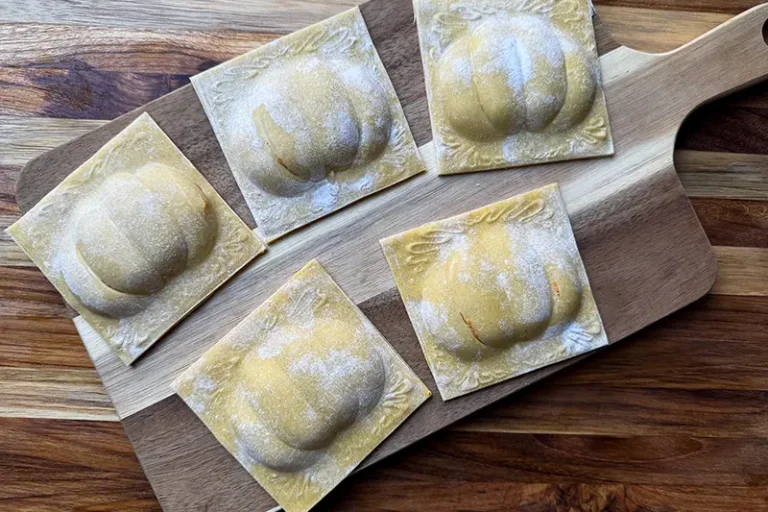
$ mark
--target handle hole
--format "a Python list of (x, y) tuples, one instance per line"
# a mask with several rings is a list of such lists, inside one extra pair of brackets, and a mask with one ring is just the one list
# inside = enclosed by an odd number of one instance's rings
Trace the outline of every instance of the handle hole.
[(767, 18), (762, 27), (762, 32), (763, 40), (768, 46), (768, 20)]

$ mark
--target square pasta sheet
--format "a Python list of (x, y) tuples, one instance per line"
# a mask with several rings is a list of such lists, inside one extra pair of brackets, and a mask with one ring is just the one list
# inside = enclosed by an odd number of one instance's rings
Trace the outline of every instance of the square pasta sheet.
[(382, 245), (404, 303), (443, 399), (448, 400), (592, 350), (608, 343), (600, 317), (557, 185), (550, 185), (458, 216), (435, 222), (383, 240)]
[(374, 46), (360, 11), (356, 8), (261, 47), (191, 79), (229, 164), (261, 231), (270, 241), (369, 195), (425, 170), (395, 91)]
[(414, 0), (432, 124), (440, 174), (453, 174), (609, 155), (614, 152), (602, 84), (589, 0)]
[(178, 378), (173, 385), (176, 391), (212, 432), (217, 439), (287, 512), (307, 511), (337, 485), (369, 454), (430, 396), (430, 392), (364, 315), (346, 296), (319, 264), (313, 260)]
[(148, 114), (143, 114), (71, 174), (16, 223), (7, 230), (68, 302), (111, 347), (126, 364), (130, 364), (172, 327), (266, 247), (230, 208), (152, 119)]

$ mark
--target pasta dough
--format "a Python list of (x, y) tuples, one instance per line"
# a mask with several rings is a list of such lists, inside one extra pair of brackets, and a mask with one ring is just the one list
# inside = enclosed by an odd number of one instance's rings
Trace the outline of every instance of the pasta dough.
[(117, 353), (129, 365), (191, 310), (251, 259), (264, 250), (264, 246), (227, 205), (147, 114), (142, 115), (71, 174), (13, 226), (7, 230), (68, 301)]
[(355, 8), (318, 24), (280, 39), (192, 78), (192, 82), (238, 183), (261, 230), (270, 241), (362, 198), (425, 170), (396, 94), (376, 51), (359, 10)]
[(608, 343), (557, 185), (551, 185), (455, 217), (432, 223), (381, 241), (399, 290), (443, 399), (447, 400), (569, 358)]
[(416, 409), (430, 396), (430, 392), (373, 326), (332, 280), (318, 263), (313, 261), (306, 266), (176, 380), (172, 386), (222, 444), (287, 512), (307, 511), (339, 483)]
[(414, 0), (426, 77), (431, 117), (441, 175), (613, 154), (613, 148), (604, 96), (600, 83), (600, 72), (588, 0), (534, 0), (467, 2), (463, 0)]

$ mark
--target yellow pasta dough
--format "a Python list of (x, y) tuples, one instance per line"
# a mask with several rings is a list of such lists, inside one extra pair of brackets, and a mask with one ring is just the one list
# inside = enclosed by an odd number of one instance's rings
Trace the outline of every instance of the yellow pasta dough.
[(177, 379), (172, 386), (219, 441), (287, 512), (307, 511), (337, 485), (415, 410), (430, 396), (430, 392), (370, 322), (346, 296), (319, 264), (314, 261), (307, 265)]
[(264, 250), (264, 246), (147, 114), (143, 114), (71, 174), (7, 231), (40, 268), (68, 302), (117, 353), (129, 365), (168, 330), (244, 265)]
[(600, 81), (600, 70), (588, 0), (514, 0), (510, 1), (414, 0), (427, 85), (427, 90), (440, 174), (452, 174), (614, 154), (606, 105)]
[(551, 185), (461, 215), (440, 221), (382, 240), (382, 245), (399, 290), (443, 399), (447, 400), (603, 346), (608, 343), (557, 185)]
[(191, 79), (236, 179), (261, 230), (270, 241), (362, 198), (425, 170), (395, 91), (374, 46), (360, 11), (356, 8), (261, 47)]

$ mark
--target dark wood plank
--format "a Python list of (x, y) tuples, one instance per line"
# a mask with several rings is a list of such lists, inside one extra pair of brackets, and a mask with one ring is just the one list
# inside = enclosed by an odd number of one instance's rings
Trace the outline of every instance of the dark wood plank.
[(397, 479), (441, 485), (449, 483), (483, 482), (559, 483), (565, 481), (592, 483), (619, 482), (638, 485), (761, 486), (768, 494), (768, 469), (765, 460), (768, 455), (768, 438), (715, 438), (688, 436), (621, 436), (483, 433), (479, 435), (470, 432), (446, 431), (439, 433), (405, 453), (399, 454), (382, 464), (365, 470), (360, 477), (370, 481)]
[(716, 151), (759, 154), (768, 154), (768, 146), (766, 142), (768, 138), (768, 109), (751, 107), (737, 107), (717, 102), (698, 109), (687, 119), (681, 128), (677, 138), (677, 149), (683, 149), (705, 151)]
[(189, 83), (188, 75), (177, 75), (154, 73), (135, 73), (74, 69), (0, 68), (0, 114), (26, 116), (37, 116), (58, 118), (113, 119)]
[(693, 198), (691, 201), (712, 245), (768, 248), (768, 202), (707, 198)]
[(0, 316), (0, 366), (10, 367), (81, 368), (94, 368), (70, 318), (60, 317)]
[(762, 362), (768, 359), (768, 332), (761, 327), (768, 324), (768, 303), (764, 297), (707, 296), (693, 305), (646, 329), (624, 342), (620, 348), (611, 348), (595, 356), (596, 364), (586, 365), (577, 372), (569, 373), (569, 383), (578, 384), (642, 387), (663, 387), (687, 389), (749, 389), (766, 390), (766, 370)]
[(451, 429), (477, 433), (480, 439), (484, 433), (536, 433), (621, 436), (626, 435), (728, 437), (768, 437), (768, 391), (713, 389), (680, 389), (668, 388), (612, 386), (606, 384), (588, 385), (573, 385), (556, 379), (553, 384), (546, 383), (475, 416)]
[[(711, 512), (763, 510), (766, 502), (766, 490), (760, 487), (732, 486), (667, 486), (627, 485), (609, 482), (585, 484), (565, 481), (557, 483), (469, 482), (426, 483), (399, 476), (394, 477), (366, 479), (363, 475), (345, 489), (344, 494), (336, 493), (317, 510), (324, 510), (366, 512), (370, 511), (447, 512), (465, 511), (480, 512), (655, 512)], [(462, 468), (454, 468), (458, 475)]]
[(61, 296), (40, 271), (33, 267), (8, 267), (0, 266), (0, 316), (9, 316), (60, 317), (71, 316)]
[(19, 212), (16, 200), (16, 184), (21, 168), (18, 166), (6, 166), (0, 165), (0, 213), (11, 213), (18, 214)]
[(87, 422), (0, 418), (0, 459), (2, 467), (0, 474), (0, 510), (6, 512), (59, 512), (64, 510), (86, 512), (161, 512), (119, 423)]
[(607, 434), (688, 435), (746, 437), (768, 437), (768, 368), (763, 362), (768, 361), (768, 335), (763, 326), (768, 324), (768, 297), (716, 297), (712, 296), (702, 300), (575, 367), (569, 368), (548, 380), (488, 408), (459, 424), (454, 428), (487, 431)]

